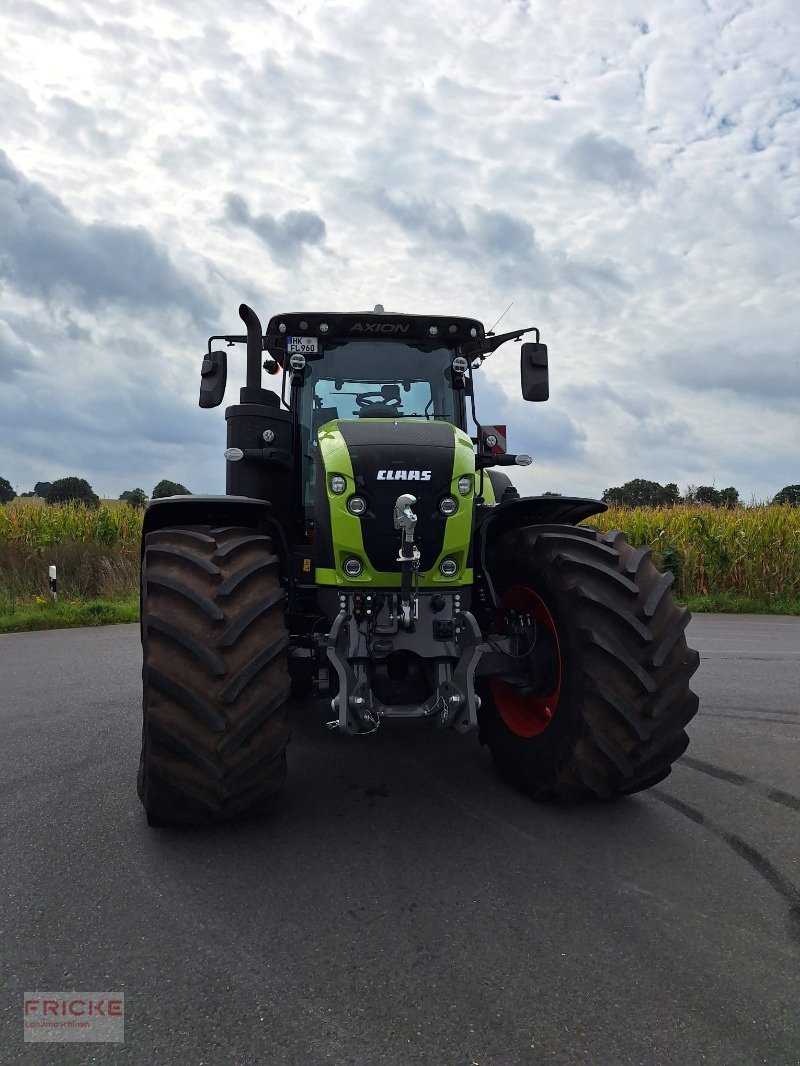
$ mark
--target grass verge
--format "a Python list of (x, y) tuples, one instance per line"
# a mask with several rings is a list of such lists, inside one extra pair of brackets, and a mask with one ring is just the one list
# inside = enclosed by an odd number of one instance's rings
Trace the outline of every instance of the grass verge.
[(735, 593), (724, 592), (690, 596), (685, 598), (679, 598), (678, 602), (688, 607), (692, 613), (721, 613), (744, 614), (786, 615), (800, 615), (800, 599), (783, 598), (779, 597), (757, 598), (744, 597)]
[(23, 603), (6, 601), (0, 603), (0, 633), (21, 632), (50, 629), (105, 625), (137, 622), (139, 618), (139, 599), (136, 595), (113, 600), (97, 599), (84, 601), (72, 600), (62, 600), (54, 604), (46, 602)]
[[(96, 599), (87, 601), (63, 600), (54, 605), (46, 602), (22, 603), (0, 602), (0, 634), (6, 633), (139, 622), (139, 600), (137, 595), (114, 600)], [(765, 599), (747, 598), (731, 593), (719, 593), (681, 598), (677, 602), (689, 607), (693, 613), (706, 613), (713, 612), (739, 614), (800, 615), (800, 600), (783, 599), (775, 597)]]

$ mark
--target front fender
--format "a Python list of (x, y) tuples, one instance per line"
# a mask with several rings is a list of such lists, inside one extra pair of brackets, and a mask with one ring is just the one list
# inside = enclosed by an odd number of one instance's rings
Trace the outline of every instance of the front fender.
[(263, 500), (240, 496), (214, 496), (187, 495), (167, 497), (150, 501), (144, 516), (140, 551), (143, 555), (146, 535), (156, 530), (176, 526), (199, 525), (220, 526), (225, 525), (246, 526), (259, 529), (273, 524), (271, 503)]
[(587, 518), (608, 510), (608, 504), (590, 499), (559, 496), (520, 497), (495, 506), (477, 508), (474, 538), (475, 581), (478, 598), (487, 609), (498, 606), (492, 583), (486, 569), (486, 554), (491, 545), (509, 529), (537, 525), (576, 525)]
[[(150, 501), (144, 515), (140, 547), (140, 569), (143, 562), (146, 536), (150, 533), (161, 529), (179, 526), (207, 525), (213, 527), (230, 525), (235, 526), (245, 526), (278, 535), (282, 547), (281, 555), (285, 557), (286, 547), (281, 528), (271, 515), (271, 504), (264, 500), (238, 496), (217, 496), (186, 495), (167, 497)], [(143, 623), (143, 588), (140, 580), (140, 636)]]
[(476, 537), (485, 545), (515, 526), (547, 524), (576, 525), (585, 519), (608, 510), (606, 503), (589, 499), (560, 496), (535, 496), (515, 499), (485, 509), (485, 515), (476, 514)]

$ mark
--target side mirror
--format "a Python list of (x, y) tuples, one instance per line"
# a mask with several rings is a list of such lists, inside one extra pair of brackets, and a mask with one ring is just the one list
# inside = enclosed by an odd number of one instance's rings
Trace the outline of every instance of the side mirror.
[(549, 399), (548, 354), (546, 345), (539, 343), (523, 343), (521, 347), (521, 384), (523, 399), (527, 401), (541, 402)]
[(199, 403), (200, 408), (212, 408), (220, 405), (224, 397), (227, 378), (227, 353), (223, 351), (215, 351), (204, 357), (201, 369), (201, 377)]

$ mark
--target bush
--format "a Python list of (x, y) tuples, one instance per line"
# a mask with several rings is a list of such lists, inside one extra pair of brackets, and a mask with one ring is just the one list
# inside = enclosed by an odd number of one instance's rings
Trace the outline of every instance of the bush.
[(46, 496), (46, 503), (51, 504), (74, 502), (79, 502), (96, 509), (99, 505), (99, 498), (86, 480), (76, 477), (67, 477), (56, 481), (51, 484)]
[(159, 499), (177, 495), (185, 495), (192, 494), (183, 484), (164, 479), (153, 488), (152, 499)]

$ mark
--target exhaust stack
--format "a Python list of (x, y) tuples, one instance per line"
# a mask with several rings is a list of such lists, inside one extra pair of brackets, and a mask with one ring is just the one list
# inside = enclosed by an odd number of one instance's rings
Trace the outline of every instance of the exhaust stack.
[(254, 402), (261, 402), (261, 382), (263, 339), (262, 327), (258, 316), (254, 310), (244, 303), (239, 306), (239, 314), (247, 329), (247, 356), (246, 387), (241, 390), (241, 403)]

